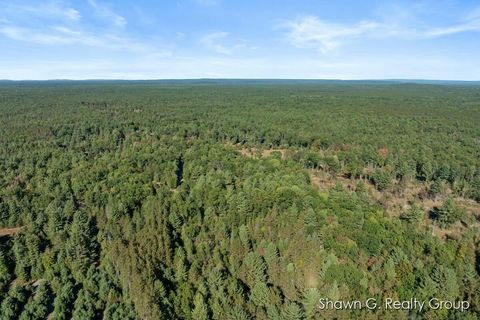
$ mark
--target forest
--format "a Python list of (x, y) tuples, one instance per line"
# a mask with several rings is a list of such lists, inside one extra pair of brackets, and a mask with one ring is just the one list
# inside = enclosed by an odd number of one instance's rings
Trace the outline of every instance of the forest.
[[(399, 319), (479, 319), (480, 310), (480, 84), (361, 81), (98, 81), (0, 82), (0, 319), (103, 319), (107, 320), (166, 319), (218, 320)], [(334, 300), (401, 299), (468, 301), (469, 309), (353, 310), (321, 310), (318, 303), (323, 297)]]

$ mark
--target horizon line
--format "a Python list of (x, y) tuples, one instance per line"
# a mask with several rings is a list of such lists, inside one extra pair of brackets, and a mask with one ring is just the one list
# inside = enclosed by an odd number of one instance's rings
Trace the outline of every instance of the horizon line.
[(65, 78), (30, 79), (0, 79), (0, 82), (43, 82), (66, 81), (72, 82), (93, 81), (169, 81), (232, 81), (230, 80), (251, 81), (325, 81), (376, 81), (399, 82), (406, 81), (429, 82), (480, 82), (480, 79), (476, 80), (452, 79), (440, 79), (418, 78), (360, 78), (356, 79), (336, 78), (260, 78), (233, 78), (225, 77), (227, 78), (194, 77), (190, 78), (113, 78), (83, 78), (79, 79)]

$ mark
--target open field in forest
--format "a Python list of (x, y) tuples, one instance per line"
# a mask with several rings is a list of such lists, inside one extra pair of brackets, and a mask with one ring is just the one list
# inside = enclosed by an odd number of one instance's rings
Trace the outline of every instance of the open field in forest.
[[(172, 81), (0, 82), (0, 314), (7, 319), (26, 318), (91, 319), (317, 319), (337, 317), (365, 319), (474, 319), (480, 312), (480, 86), (475, 83), (411, 83), (380, 81)], [(365, 300), (372, 297), (380, 301), (386, 298), (464, 300), (470, 303), (468, 311), (448, 310), (318, 310), (318, 299)]]

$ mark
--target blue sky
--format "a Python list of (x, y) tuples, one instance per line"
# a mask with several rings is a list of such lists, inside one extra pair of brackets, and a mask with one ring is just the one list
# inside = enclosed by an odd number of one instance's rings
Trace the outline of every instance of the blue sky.
[(0, 0), (0, 79), (151, 79), (174, 78), (261, 78), (376, 79), (397, 78), (471, 80), (480, 80), (480, 1), (464, 1), (442, 0), (434, 1), (272, 0), (246, 0), (240, 1), (218, 0), (139, 0), (135, 1), (109, 0), (53, 0), (49, 1), (13, 0)]

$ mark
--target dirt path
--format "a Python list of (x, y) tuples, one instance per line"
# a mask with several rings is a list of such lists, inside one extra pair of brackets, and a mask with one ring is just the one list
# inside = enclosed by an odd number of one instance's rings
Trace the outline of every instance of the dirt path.
[[(263, 151), (262, 149), (261, 157), (263, 158), (271, 156), (273, 153), (277, 152), (281, 154), (281, 159), (285, 159), (286, 154), (287, 150), (285, 149), (264, 149)], [(244, 156), (253, 158), (257, 157), (257, 149), (255, 148), (242, 148), (238, 151)]]
[(22, 228), (23, 230), (23, 227), (15, 227), (13, 228), (0, 228), (0, 237), (5, 236), (11, 236), (21, 231)]
[[(257, 158), (257, 151), (258, 149), (254, 147), (250, 148), (243, 147), (242, 145), (230, 143), (226, 143), (227, 146), (232, 146), (236, 148), (240, 153), (242, 155), (246, 157), (253, 158)], [(281, 159), (285, 159), (288, 149), (284, 148), (276, 148), (274, 149), (262, 149), (260, 157), (264, 158), (268, 157), (277, 152), (281, 154)]]

